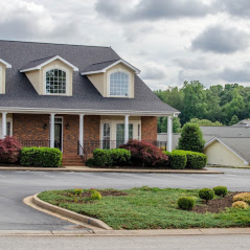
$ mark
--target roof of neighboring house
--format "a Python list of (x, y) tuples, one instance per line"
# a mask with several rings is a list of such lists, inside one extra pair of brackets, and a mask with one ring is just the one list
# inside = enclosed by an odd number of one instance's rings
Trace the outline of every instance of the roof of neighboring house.
[(203, 135), (211, 135), (217, 137), (249, 137), (250, 139), (250, 127), (244, 127), (226, 126), (200, 126), (201, 129), (203, 133)]
[(213, 142), (217, 140), (219, 142), (223, 144), (239, 156), (245, 161), (249, 164), (250, 164), (250, 137), (248, 138), (238, 137), (240, 138), (232, 137), (228, 137), (224, 138), (222, 137), (218, 138), (216, 137), (212, 139), (205, 144), (205, 148), (212, 144)]
[[(160, 100), (139, 77), (135, 75), (135, 98), (103, 98), (87, 77), (80, 74), (88, 67), (106, 62), (116, 61), (121, 59), (117, 53), (110, 47), (101, 47), (74, 45), (57, 44), (24, 42), (12, 41), (0, 41), (0, 57), (5, 61), (12, 65), (12, 69), (7, 70), (6, 75), (6, 94), (0, 95), (0, 111), (7, 108), (32, 109), (46, 109), (75, 110), (85, 112), (100, 111), (100, 113), (105, 112), (111, 112), (132, 113), (154, 115), (174, 113), (178, 111)], [(20, 73), (19, 70), (29, 67), (39, 65), (54, 57), (55, 55), (59, 55), (64, 59), (79, 68), (79, 72), (73, 72), (73, 96), (65, 96), (39, 95), (35, 90), (24, 73)]]

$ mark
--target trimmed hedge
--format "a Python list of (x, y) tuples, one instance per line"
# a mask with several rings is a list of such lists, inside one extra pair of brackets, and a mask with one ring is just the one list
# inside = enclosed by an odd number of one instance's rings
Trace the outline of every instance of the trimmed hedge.
[(207, 156), (205, 154), (196, 152), (189, 151), (179, 150), (185, 153), (187, 157), (187, 161), (186, 168), (193, 169), (201, 169), (205, 167), (207, 163)]
[(62, 153), (59, 149), (55, 148), (41, 147), (24, 147), (21, 151), (21, 155), (20, 164), (23, 166), (28, 166), (47, 167), (57, 167), (61, 166), (62, 160)]
[(184, 169), (186, 165), (187, 161), (187, 157), (185, 153), (181, 151), (177, 150), (172, 151), (171, 153), (166, 151), (164, 153), (169, 156), (169, 167), (172, 169)]
[(165, 154), (169, 156), (169, 162), (168, 166), (172, 169), (182, 169), (186, 168), (193, 169), (201, 169), (205, 167), (207, 162), (207, 156), (204, 154), (190, 151), (178, 150), (173, 150), (171, 153), (167, 151), (164, 152)]
[(131, 157), (131, 152), (125, 149), (121, 149), (117, 148), (119, 149), (95, 149), (93, 152), (93, 159), (90, 159), (85, 163), (89, 166), (98, 166), (102, 167), (107, 166), (111, 167), (114, 166), (122, 166), (127, 165)]

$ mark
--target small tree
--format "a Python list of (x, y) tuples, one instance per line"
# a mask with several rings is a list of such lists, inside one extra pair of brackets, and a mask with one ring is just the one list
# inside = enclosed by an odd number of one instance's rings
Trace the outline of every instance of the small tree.
[(204, 147), (205, 141), (203, 138), (203, 135), (201, 130), (197, 124), (187, 123), (183, 126), (181, 136), (179, 140), (178, 148), (184, 150), (199, 152), (202, 152)]
[(230, 127), (231, 126), (238, 123), (239, 122), (239, 118), (235, 115), (233, 115), (230, 122), (229, 123)]

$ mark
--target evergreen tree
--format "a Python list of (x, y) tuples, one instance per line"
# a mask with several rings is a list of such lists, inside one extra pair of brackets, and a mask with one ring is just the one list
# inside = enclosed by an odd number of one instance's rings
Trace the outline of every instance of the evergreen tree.
[(239, 122), (239, 118), (235, 115), (233, 115), (230, 122), (229, 123), (230, 127), (231, 126), (238, 123)]
[(190, 123), (186, 123), (183, 127), (182, 129), (181, 136), (179, 140), (178, 148), (182, 150), (185, 150), (198, 152), (202, 152), (205, 144), (205, 140), (203, 139), (203, 135), (201, 130), (197, 124)]

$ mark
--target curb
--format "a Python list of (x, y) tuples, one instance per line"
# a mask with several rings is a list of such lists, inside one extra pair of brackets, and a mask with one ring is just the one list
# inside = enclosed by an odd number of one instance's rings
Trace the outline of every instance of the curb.
[(49, 230), (40, 231), (12, 230), (0, 231), (0, 236), (23, 236), (42, 237), (46, 236), (53, 237), (62, 237), (60, 236), (69, 237), (77, 237), (75, 236), (84, 237), (134, 237), (141, 236), (145, 237), (152, 236), (201, 236), (219, 235), (250, 235), (250, 228), (217, 228), (205, 229), (201, 228), (199, 229), (173, 229), (139, 230), (97, 230), (89, 231), (91, 230), (67, 231), (55, 231), (57, 230), (47, 231)]
[(62, 208), (53, 205), (48, 203), (41, 200), (36, 196), (39, 194), (37, 194), (32, 197), (32, 199), (33, 203), (39, 207), (43, 209), (45, 209), (57, 214), (63, 217), (63, 219), (69, 219), (72, 223), (79, 224), (77, 225), (84, 223), (96, 227), (107, 230), (112, 230), (112, 228), (107, 225), (107, 224), (100, 220), (83, 215), (81, 215), (72, 211)]
[(0, 171), (33, 171), (54, 172), (77, 172), (96, 173), (94, 172), (101, 173), (154, 173), (175, 174), (224, 174), (224, 172), (223, 171), (207, 170), (208, 169), (200, 170), (181, 170), (161, 169), (110, 169), (93, 168), (85, 167), (74, 167), (54, 168), (42, 168), (36, 167), (38, 168), (32, 167), (1, 167), (0, 165)]

